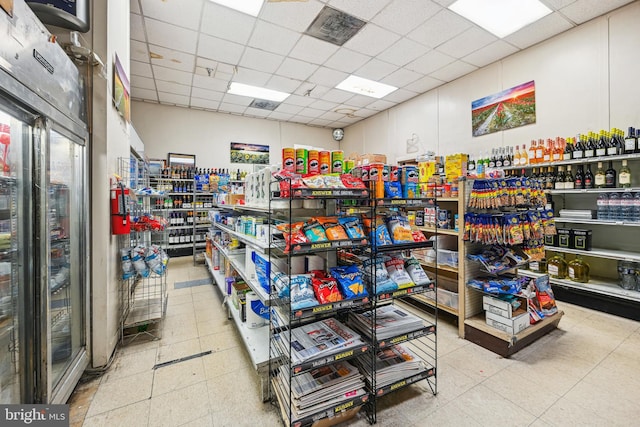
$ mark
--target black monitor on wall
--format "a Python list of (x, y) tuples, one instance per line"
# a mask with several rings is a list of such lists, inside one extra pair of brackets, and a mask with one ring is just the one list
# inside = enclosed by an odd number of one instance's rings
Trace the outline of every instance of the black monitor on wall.
[(27, 3), (42, 22), (46, 24), (68, 29), (74, 31), (87, 32), (90, 27), (90, 17), (89, 6), (90, 0), (27, 0)]

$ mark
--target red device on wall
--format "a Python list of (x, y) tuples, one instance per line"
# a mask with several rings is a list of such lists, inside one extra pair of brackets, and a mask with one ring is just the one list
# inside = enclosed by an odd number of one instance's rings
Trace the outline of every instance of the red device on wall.
[(118, 182), (115, 187), (111, 189), (111, 222), (112, 234), (115, 235), (129, 234), (131, 227), (128, 207), (129, 189), (125, 188), (121, 182)]

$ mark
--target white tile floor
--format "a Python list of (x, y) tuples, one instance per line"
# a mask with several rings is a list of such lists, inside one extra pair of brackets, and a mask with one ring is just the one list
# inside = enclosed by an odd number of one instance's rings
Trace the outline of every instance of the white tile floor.
[[(508, 359), (502, 358), (457, 336), (455, 327), (444, 322), (439, 323), (438, 395), (433, 397), (424, 381), (387, 396), (379, 403), (378, 425), (387, 426), (640, 426), (640, 406), (637, 402), (640, 392), (640, 323), (564, 303), (558, 303), (565, 314), (558, 329)], [(120, 349), (110, 370), (101, 377), (79, 385), (70, 400), (73, 425), (96, 426), (277, 426), (281, 423), (276, 408), (260, 401), (258, 381), (233, 323), (226, 318), (218, 289), (209, 285), (174, 290), (174, 283), (209, 277), (205, 266), (193, 266), (191, 258), (172, 259), (169, 274), (169, 303), (160, 341), (136, 341)], [(153, 365), (212, 349), (212, 354), (153, 370)], [(367, 422), (360, 416), (345, 425), (366, 427)]]

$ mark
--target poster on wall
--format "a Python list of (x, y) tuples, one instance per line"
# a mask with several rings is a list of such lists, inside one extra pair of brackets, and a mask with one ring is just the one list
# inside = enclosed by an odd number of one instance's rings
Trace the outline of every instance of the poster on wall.
[(269, 145), (250, 144), (231, 142), (230, 145), (230, 159), (231, 163), (260, 164), (266, 165), (269, 164)]
[(129, 80), (116, 53), (114, 67), (114, 80), (113, 97), (115, 108), (128, 124), (130, 121), (130, 91)]
[(472, 102), (472, 134), (474, 137), (535, 123), (536, 119), (535, 92), (535, 85), (534, 81), (530, 81), (497, 93), (482, 98)]

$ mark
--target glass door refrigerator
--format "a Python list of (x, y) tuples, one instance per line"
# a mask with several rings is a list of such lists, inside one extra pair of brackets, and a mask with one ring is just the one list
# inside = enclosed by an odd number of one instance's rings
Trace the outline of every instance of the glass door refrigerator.
[[(88, 183), (86, 165), (88, 132), (81, 118), (81, 86), (78, 71), (57, 44), (48, 42), (47, 32), (22, 1), (16, 0), (12, 19), (0, 17), (0, 32), (14, 35), (0, 43), (0, 403), (65, 403), (88, 363), (87, 347), (88, 283)], [(38, 58), (46, 60), (46, 68)]]

